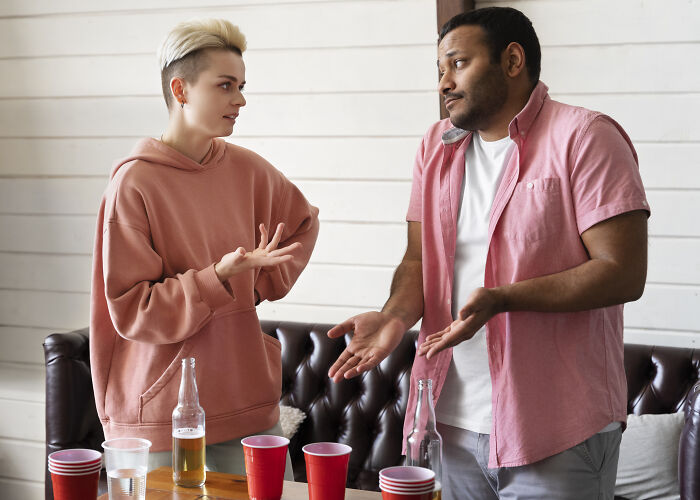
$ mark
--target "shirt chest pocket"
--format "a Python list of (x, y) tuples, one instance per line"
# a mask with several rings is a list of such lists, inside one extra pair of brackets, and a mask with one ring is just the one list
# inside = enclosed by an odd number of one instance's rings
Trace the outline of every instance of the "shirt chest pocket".
[(531, 242), (549, 238), (556, 237), (561, 230), (562, 218), (562, 196), (559, 178), (537, 178), (524, 180), (517, 183), (513, 193), (501, 216), (499, 223), (503, 234), (506, 238)]

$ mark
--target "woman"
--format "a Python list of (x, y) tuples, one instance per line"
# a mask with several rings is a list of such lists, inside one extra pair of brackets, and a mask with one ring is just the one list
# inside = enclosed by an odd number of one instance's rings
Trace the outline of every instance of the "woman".
[(170, 121), (161, 139), (145, 138), (138, 142), (130, 155), (115, 166), (99, 212), (93, 266), (90, 337), (92, 374), (97, 407), (107, 439), (124, 436), (146, 438), (152, 442), (150, 466), (170, 465), (171, 413), (177, 402), (182, 357), (195, 357), (200, 402), (206, 413), (207, 468), (226, 472), (244, 474), (240, 437), (262, 433), (278, 433), (281, 363), (279, 342), (261, 332), (255, 306), (262, 301), (283, 298), (307, 264), (318, 233), (318, 212), (292, 183), (257, 154), (218, 138), (230, 135), (245, 101), (242, 93), (245, 82), (245, 37), (230, 22), (212, 19), (183, 22), (169, 33), (160, 50), (161, 78)]

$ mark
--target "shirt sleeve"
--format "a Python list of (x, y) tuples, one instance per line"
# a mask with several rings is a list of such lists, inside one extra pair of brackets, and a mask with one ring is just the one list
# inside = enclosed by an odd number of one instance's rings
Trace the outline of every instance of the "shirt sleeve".
[(618, 124), (608, 117), (601, 115), (594, 119), (582, 133), (578, 146), (574, 150), (572, 162), (571, 181), (572, 194), (579, 234), (596, 224), (617, 215), (636, 210), (643, 210), (650, 214), (650, 209), (639, 172), (637, 157), (630, 140)]
[(301, 247), (293, 252), (294, 259), (277, 266), (267, 269), (261, 269), (256, 279), (255, 288), (261, 301), (266, 300), (278, 300), (287, 294), (306, 266), (310, 258), (318, 236), (319, 228), (318, 209), (310, 204), (298, 188), (288, 180), (284, 179), (284, 183), (286, 192), (280, 204), (280, 209), (268, 225), (271, 237), (279, 223), (285, 223), (283, 234), (278, 248), (282, 248), (297, 242), (301, 243)]
[(425, 138), (423, 138), (421, 142), (415, 157), (414, 163), (411, 194), (406, 219), (409, 222), (413, 221), (418, 222), (422, 222), (422, 201), (423, 197), (422, 188), (422, 178), (424, 162), (425, 146)]
[(215, 275), (214, 264), (200, 270), (189, 270), (183, 273), (163, 278), (163, 260), (151, 246), (150, 237), (143, 230), (131, 225), (111, 221), (106, 224), (103, 236), (102, 257), (106, 299), (111, 319), (118, 333), (124, 338), (148, 343), (163, 344), (180, 342), (195, 334), (211, 320), (214, 311), (230, 304), (235, 301)]

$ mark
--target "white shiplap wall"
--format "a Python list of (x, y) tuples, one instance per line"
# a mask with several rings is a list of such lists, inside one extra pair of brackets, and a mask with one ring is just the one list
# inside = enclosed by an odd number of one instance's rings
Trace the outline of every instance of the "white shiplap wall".
[[(139, 135), (159, 135), (166, 120), (153, 51), (170, 26), (192, 16), (222, 16), (240, 25), (248, 37), (247, 67), (248, 101), (231, 140), (261, 153), (297, 183), (321, 210), (322, 231), (312, 262), (291, 294), (283, 302), (261, 306), (261, 317), (333, 322), (384, 303), (392, 272), (404, 249), (405, 227), (403, 219), (410, 187), (411, 161), (420, 136), (437, 115), (435, 89), (435, 9), (434, 0), (227, 0), (208, 0), (203, 8), (193, 0), (124, 0), (120, 2), (81, 0), (0, 1), (0, 180), (0, 475), (0, 489), (7, 498), (43, 498), (43, 380), (41, 340), (49, 333), (87, 325), (90, 260), (95, 214), (112, 160), (126, 153)], [(695, 216), (700, 208), (700, 126), (692, 118), (700, 112), (700, 71), (692, 62), (700, 45), (700, 4), (694, 0), (647, 1), (643, 0), (516, 0), (477, 2), (477, 6), (512, 5), (531, 17), (543, 46), (543, 78), (554, 98), (608, 112), (628, 130), (639, 151), (642, 173), (652, 205), (649, 280), (644, 297), (626, 309), (627, 341), (694, 346), (700, 332), (700, 227)]]
[(175, 23), (194, 16), (228, 17), (247, 34), (247, 102), (231, 140), (261, 153), (299, 185), (309, 199), (321, 209), (323, 229), (312, 262), (292, 295), (282, 304), (261, 306), (261, 317), (332, 322), (366, 307), (380, 307), (405, 244), (404, 214), (410, 187), (411, 163), (417, 143), (427, 125), (438, 118), (435, 78), (435, 6), (433, 0), (262, 0), (207, 0), (205, 8), (193, 0), (125, 0), (118, 2), (83, 0), (0, 1), (0, 148), (0, 492), (0, 498), (43, 499), (44, 441), (44, 378), (41, 342), (48, 333), (84, 327), (88, 321), (90, 270), (95, 215), (112, 161), (128, 153), (138, 136), (159, 136), (166, 122), (154, 52), (160, 40)]

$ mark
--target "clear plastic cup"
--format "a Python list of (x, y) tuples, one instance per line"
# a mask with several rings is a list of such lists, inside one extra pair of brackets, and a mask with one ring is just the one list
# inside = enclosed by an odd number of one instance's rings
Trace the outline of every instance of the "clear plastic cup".
[(148, 462), (148, 454), (152, 443), (148, 440), (137, 438), (118, 438), (103, 442), (102, 446), (105, 451), (105, 467), (107, 472), (109, 500), (123, 500), (128, 499), (145, 500), (146, 486), (146, 478)]

